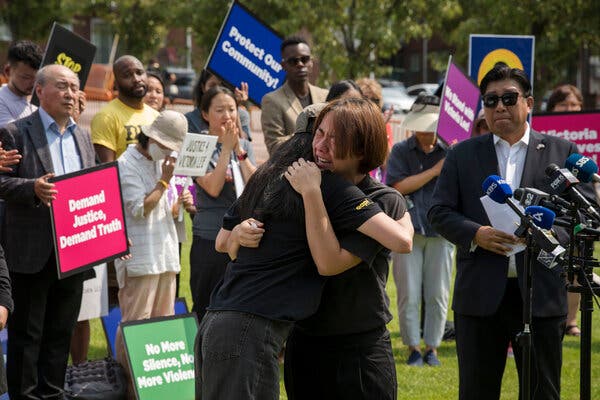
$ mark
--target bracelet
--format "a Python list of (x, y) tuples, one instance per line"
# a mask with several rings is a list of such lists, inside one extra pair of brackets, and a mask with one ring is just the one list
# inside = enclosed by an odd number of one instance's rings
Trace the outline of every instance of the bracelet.
[(244, 151), (241, 153), (236, 155), (237, 159), (240, 161), (242, 161), (248, 158), (248, 153), (245, 151)]
[(164, 180), (160, 179), (157, 183), (161, 184), (164, 188), (164, 189), (168, 189), (169, 184)]

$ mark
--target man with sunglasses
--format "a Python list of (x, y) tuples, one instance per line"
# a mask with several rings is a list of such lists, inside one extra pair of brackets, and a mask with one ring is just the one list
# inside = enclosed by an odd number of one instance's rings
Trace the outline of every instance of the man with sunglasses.
[[(517, 334), (522, 331), (524, 251), (512, 256), (506, 256), (510, 246), (518, 242), (517, 237), (492, 228), (480, 201), (482, 182), (490, 175), (500, 175), (509, 183), (513, 190), (519, 187), (532, 187), (551, 193), (550, 181), (544, 172), (549, 163), (563, 164), (570, 154), (578, 152), (575, 144), (559, 138), (543, 135), (531, 129), (526, 118), (534, 106), (530, 83), (524, 71), (499, 63), (483, 77), (480, 86), (483, 101), (485, 118), (491, 133), (469, 139), (450, 148), (435, 188), (428, 218), (436, 231), (457, 245), (457, 271), (454, 290), (453, 304), (459, 371), (459, 399), (499, 399), (508, 343), (512, 341), (518, 371), (521, 379), (522, 365), (522, 349), (517, 340)], [(533, 353), (531, 367), (531, 399), (560, 399), (561, 354), (567, 309), (565, 283), (558, 268), (548, 269), (536, 261), (533, 267), (534, 278), (533, 282), (532, 323)]]
[(305, 107), (312, 104), (325, 102), (328, 91), (310, 84), (309, 79), (312, 72), (313, 64), (310, 48), (303, 38), (293, 36), (285, 39), (281, 44), (282, 66), (286, 73), (286, 81), (281, 87), (263, 97), (261, 106), (262, 110), (261, 121), (265, 144), (270, 155), (274, 152), (277, 146), (290, 138), (295, 131), (296, 119)]

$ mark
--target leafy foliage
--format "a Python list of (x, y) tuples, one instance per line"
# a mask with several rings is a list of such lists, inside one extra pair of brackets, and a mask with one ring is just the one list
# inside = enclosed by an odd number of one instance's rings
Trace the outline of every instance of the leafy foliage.
[(580, 51), (585, 47), (597, 55), (600, 51), (600, 2), (584, 0), (536, 0), (522, 1), (512, 0), (501, 2), (489, 0), (460, 0), (460, 5), (463, 10), (462, 18), (453, 20), (444, 30), (449, 33), (449, 40), (456, 48), (456, 60), (466, 66), (467, 61), (469, 33), (492, 34), (532, 35), (536, 36), (535, 47), (535, 76), (534, 83), (535, 91), (540, 99), (546, 91), (566, 80), (572, 80), (573, 72), (580, 68)]
[(3, 2), (0, 0), (0, 20), (7, 24), (11, 32), (14, 39), (28, 39), (36, 41), (42, 41), (46, 39), (50, 32), (53, 22), (66, 23), (70, 21), (74, 11), (72, 0), (46, 0), (42, 1), (30, 0), (7, 0)]
[[(366, 75), (371, 71), (378, 73), (384, 72), (378, 61), (389, 57), (400, 49), (402, 43), (413, 37), (429, 36), (433, 31), (439, 28), (446, 19), (456, 17), (461, 12), (457, 0), (438, 1), (434, 0), (418, 1), (381, 0), (376, 2), (361, 0), (337, 0), (324, 3), (318, 0), (309, 0), (292, 2), (284, 0), (248, 0), (243, 3), (284, 36), (299, 33), (309, 37), (313, 52), (319, 60), (321, 73), (320, 80), (324, 83), (330, 83), (335, 80), (349, 77), (353, 78)], [(212, 43), (217, 35), (221, 20), (217, 16), (225, 16), (229, 2), (223, 1), (208, 2), (196, 0), (193, 26), (198, 43)], [(215, 16), (214, 21), (204, 21), (206, 15)]]

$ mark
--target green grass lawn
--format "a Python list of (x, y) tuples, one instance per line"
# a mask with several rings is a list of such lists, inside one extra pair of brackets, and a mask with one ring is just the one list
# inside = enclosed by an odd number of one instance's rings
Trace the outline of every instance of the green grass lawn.
[[(397, 319), (396, 300), (396, 290), (390, 275), (388, 282), (387, 291), (391, 300), (393, 319), (388, 326), (391, 333), (396, 364), (398, 384), (398, 399), (425, 400), (444, 400), (458, 398), (458, 369), (454, 342), (444, 342), (438, 350), (438, 355), (442, 363), (442, 367), (436, 368), (427, 367), (419, 368), (405, 366), (407, 351), (401, 341)], [(579, 338), (566, 337), (564, 342), (561, 398), (567, 400), (579, 400)], [(600, 385), (594, 384), (600, 376), (600, 311), (596, 308), (593, 315), (592, 364), (592, 398), (600, 398)], [(518, 382), (515, 364), (513, 359), (508, 359), (504, 376), (501, 399), (518, 399)], [(104, 357), (107, 353), (107, 347), (100, 320), (92, 320), (92, 336), (89, 355), (90, 360)], [(189, 252), (192, 235), (183, 248), (182, 255), (183, 267), (181, 275), (181, 290), (180, 295), (186, 298), (191, 306), (191, 298), (189, 286)], [(282, 383), (281, 399), (287, 399)], [(452, 310), (447, 317), (452, 321)]]

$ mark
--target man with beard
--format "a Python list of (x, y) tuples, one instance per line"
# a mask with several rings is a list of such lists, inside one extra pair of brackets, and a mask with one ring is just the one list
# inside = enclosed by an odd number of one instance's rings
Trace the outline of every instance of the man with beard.
[(296, 119), (304, 108), (312, 104), (325, 102), (328, 92), (327, 90), (309, 84), (309, 77), (312, 72), (313, 62), (310, 48), (304, 39), (297, 37), (289, 37), (282, 42), (281, 46), (282, 66), (286, 73), (286, 82), (278, 89), (264, 96), (262, 102), (262, 110), (261, 121), (265, 144), (270, 155), (272, 155), (277, 146), (289, 139), (295, 131)]
[(0, 127), (21, 118), (27, 117), (38, 108), (30, 103), (30, 99), (34, 85), (36, 73), (41, 63), (42, 55), (41, 49), (34, 43), (26, 40), (13, 42), (8, 49), (8, 61), (4, 69), (4, 73), (8, 78), (8, 83), (0, 88)]
[[(160, 113), (144, 103), (143, 99), (147, 91), (147, 74), (142, 64), (135, 56), (125, 55), (116, 60), (113, 65), (113, 70), (118, 96), (102, 108), (93, 118), (91, 124), (92, 141), (96, 152), (102, 163), (114, 161), (125, 151), (128, 145), (137, 143), (137, 136), (141, 131), (141, 126), (149, 126)], [(110, 262), (107, 269), (108, 289), (108, 296), (109, 306), (118, 305), (118, 286), (114, 264)], [(89, 322), (83, 321), (77, 326), (77, 336), (81, 336), (79, 346), (86, 348), (86, 338), (89, 338)], [(88, 353), (85, 349), (82, 353)]]
[(130, 55), (124, 55), (116, 60), (113, 66), (113, 72), (115, 76), (115, 82), (118, 92), (118, 96), (99, 111), (92, 120), (91, 125), (92, 140), (101, 162), (108, 162), (116, 160), (125, 150), (127, 145), (137, 143), (136, 137), (141, 131), (141, 126), (150, 125), (159, 113), (143, 103), (143, 99), (147, 91), (147, 75), (141, 62), (136, 58)]

